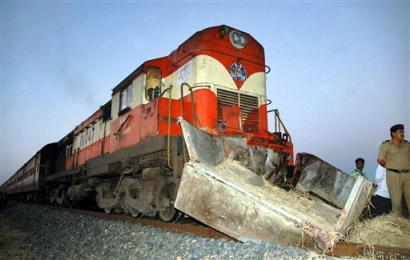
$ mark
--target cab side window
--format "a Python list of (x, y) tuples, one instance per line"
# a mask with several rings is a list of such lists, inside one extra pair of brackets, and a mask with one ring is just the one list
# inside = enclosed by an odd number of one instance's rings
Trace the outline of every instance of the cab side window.
[(131, 107), (132, 99), (132, 84), (130, 84), (130, 85), (121, 91), (120, 96), (120, 111), (122, 111), (127, 108), (129, 108)]
[(151, 101), (159, 97), (161, 93), (161, 84), (162, 76), (160, 68), (150, 67), (147, 70), (146, 75), (145, 94), (146, 100)]

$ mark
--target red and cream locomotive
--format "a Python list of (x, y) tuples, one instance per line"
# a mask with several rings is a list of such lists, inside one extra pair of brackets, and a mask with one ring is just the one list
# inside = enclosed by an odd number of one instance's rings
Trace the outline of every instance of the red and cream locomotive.
[[(112, 90), (112, 98), (58, 142), (46, 145), (39, 151), (3, 185), (2, 189), (10, 195), (19, 196), (30, 199), (43, 200), (62, 205), (69, 205), (91, 197), (96, 199), (97, 204), (108, 213), (114, 210), (120, 210), (135, 216), (143, 215), (153, 216), (157, 214), (165, 221), (170, 221), (179, 215), (173, 206), (184, 165), (189, 158), (186, 151), (182, 134), (177, 118), (181, 116), (195, 127), (214, 135), (239, 135), (246, 138), (249, 145), (268, 148), (279, 154), (286, 167), (293, 164), (293, 148), (290, 137), (278, 115), (277, 110), (268, 111), (268, 100), (266, 96), (266, 67), (263, 47), (251, 35), (227, 26), (223, 25), (205, 29), (196, 33), (184, 42), (168, 56), (146, 61), (133, 71)], [(275, 112), (275, 130), (272, 134), (268, 130), (268, 112)]]

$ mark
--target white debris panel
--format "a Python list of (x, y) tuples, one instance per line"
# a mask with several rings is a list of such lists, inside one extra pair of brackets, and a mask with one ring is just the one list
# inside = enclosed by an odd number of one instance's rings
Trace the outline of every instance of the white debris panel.
[[(272, 185), (239, 162), (228, 158), (224, 153), (223, 138), (212, 136), (198, 129), (181, 119), (180, 123), (183, 130), (184, 137), (191, 161), (185, 165), (175, 204), (176, 208), (196, 219), (240, 241), (253, 240), (260, 240), (288, 245), (298, 245), (311, 249), (322, 250), (331, 248), (339, 240), (344, 236), (347, 230), (358, 217), (367, 203), (371, 184), (363, 178), (356, 178), (349, 191), (344, 190), (343, 208), (327, 201), (326, 192), (322, 192), (322, 197), (298, 191), (286, 191)], [(349, 183), (352, 179), (347, 179)]]

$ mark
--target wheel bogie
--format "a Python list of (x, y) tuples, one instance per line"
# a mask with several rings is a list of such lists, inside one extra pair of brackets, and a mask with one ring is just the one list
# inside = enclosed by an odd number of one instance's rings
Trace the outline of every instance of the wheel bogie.
[(173, 207), (172, 202), (174, 200), (176, 183), (172, 181), (170, 175), (165, 173), (168, 170), (158, 167), (148, 168), (143, 170), (138, 174), (134, 176), (128, 176), (118, 179), (104, 180), (95, 186), (97, 205), (105, 211), (116, 212), (120, 211), (136, 218), (143, 217), (158, 217), (164, 221), (172, 221), (176, 218), (178, 211)]
[(42, 197), (43, 201), (46, 200), (49, 204), (61, 207), (67, 207), (71, 208), (83, 205), (90, 207), (92, 201), (102, 210), (108, 214), (127, 214), (135, 218), (158, 218), (167, 222), (177, 221), (184, 215), (172, 206), (176, 196), (176, 188), (178, 185), (178, 178), (176, 181), (171, 170), (163, 167), (150, 167), (131, 174), (127, 172), (120, 175), (108, 175), (98, 178), (99, 177), (76, 179), (67, 179), (63, 182), (53, 183), (43, 189), (41, 193), (29, 193), (21, 194), (22, 200), (32, 201)]

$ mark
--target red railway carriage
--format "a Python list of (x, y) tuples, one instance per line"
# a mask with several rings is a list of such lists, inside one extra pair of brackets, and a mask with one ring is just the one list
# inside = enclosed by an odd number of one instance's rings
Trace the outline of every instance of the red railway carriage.
[(11, 194), (19, 194), (20, 197), (29, 198), (29, 199), (38, 197), (38, 196), (45, 181), (45, 177), (50, 174), (54, 173), (56, 170), (57, 155), (56, 150), (57, 143), (52, 143), (45, 146), (41, 149), (31, 158), (11, 177), (6, 181), (2, 187), (6, 193)]
[[(263, 46), (247, 33), (223, 25), (205, 29), (194, 34), (167, 56), (147, 61), (143, 63), (113, 89), (111, 100), (106, 103), (59, 142), (55, 152), (60, 155), (65, 153), (63, 169), (59, 168), (45, 178), (45, 190), (50, 201), (65, 203), (82, 200), (96, 193), (97, 204), (108, 212), (114, 209), (121, 209), (136, 216), (141, 214), (152, 215), (159, 214), (162, 219), (171, 221), (177, 214), (173, 206), (184, 163), (188, 160), (180, 126), (176, 119), (181, 116), (194, 126), (214, 135), (239, 135), (245, 137), (249, 145), (265, 147), (275, 151), (290, 166), (293, 162), (293, 147), (288, 133), (275, 111), (275, 133), (268, 132), (266, 85), (266, 69)], [(56, 164), (61, 165), (61, 160)]]

